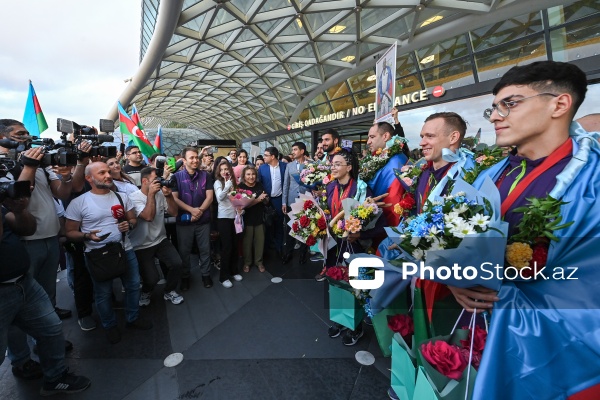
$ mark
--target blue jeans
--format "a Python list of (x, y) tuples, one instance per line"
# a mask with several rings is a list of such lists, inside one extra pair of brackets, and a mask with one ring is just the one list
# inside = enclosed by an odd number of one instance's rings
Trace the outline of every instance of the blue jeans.
[[(125, 313), (127, 322), (132, 322), (139, 318), (140, 281), (139, 268), (136, 256), (134, 250), (127, 250), (126, 254), (128, 265), (127, 272), (120, 276), (121, 281), (125, 290)], [(103, 327), (107, 329), (117, 326), (116, 316), (112, 306), (113, 280), (102, 282), (98, 282), (92, 277), (94, 289), (96, 307), (100, 317)], [(87, 264), (87, 256), (86, 258), (86, 266)]]
[(30, 258), (30, 267), (29, 272), (33, 277), (44, 289), (47, 293), (52, 304), (56, 306), (56, 287), (57, 271), (59, 263), (60, 250), (57, 236), (53, 236), (48, 238), (43, 239), (27, 240), (23, 241)]
[[(65, 354), (65, 341), (62, 331), (62, 325), (46, 292), (29, 274), (21, 282), (13, 284), (0, 284), (0, 365), (4, 360), (4, 356), (7, 345), (10, 347), (9, 356), (13, 365), (21, 365), (30, 358), (30, 350), (24, 332), (36, 339), (38, 347), (38, 353), (45, 381), (54, 381), (63, 374), (66, 369), (64, 360)], [(13, 341), (13, 332), (18, 334)]]

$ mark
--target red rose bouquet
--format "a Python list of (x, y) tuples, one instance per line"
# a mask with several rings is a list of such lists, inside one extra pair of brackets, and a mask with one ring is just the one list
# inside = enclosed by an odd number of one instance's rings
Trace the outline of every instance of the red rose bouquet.
[[(310, 246), (321, 243), (320, 250), (325, 256), (329, 247), (336, 244), (334, 240), (329, 241), (325, 240), (330, 236), (327, 229), (327, 222), (325, 213), (318, 205), (315, 199), (310, 194), (306, 193), (300, 195), (296, 202), (291, 205), (290, 220), (288, 224), (291, 228), (289, 235)], [(329, 244), (322, 244), (325, 242), (333, 242)]]

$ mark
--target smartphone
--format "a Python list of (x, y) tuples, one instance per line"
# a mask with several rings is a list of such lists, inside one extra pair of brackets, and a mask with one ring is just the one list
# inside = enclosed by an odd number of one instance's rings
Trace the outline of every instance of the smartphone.
[(110, 232), (102, 235), (96, 235), (102, 240), (103, 240), (107, 238), (109, 235), (110, 237)]
[(168, 157), (167, 160), (167, 165), (171, 167), (174, 170), (176, 170), (176, 161), (174, 157)]

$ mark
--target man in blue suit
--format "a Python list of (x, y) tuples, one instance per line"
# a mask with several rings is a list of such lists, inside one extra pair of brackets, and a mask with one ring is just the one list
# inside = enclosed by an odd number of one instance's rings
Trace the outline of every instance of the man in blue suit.
[(279, 151), (274, 147), (269, 147), (265, 149), (263, 156), (265, 163), (259, 167), (258, 174), (259, 181), (263, 184), (265, 192), (268, 193), (270, 205), (275, 209), (275, 217), (273, 223), (273, 227), (270, 228), (270, 234), (265, 235), (269, 238), (273, 238), (275, 248), (281, 257), (283, 248), (283, 226), (284, 216), (282, 208), (282, 200), (284, 177), (287, 164), (278, 161)]

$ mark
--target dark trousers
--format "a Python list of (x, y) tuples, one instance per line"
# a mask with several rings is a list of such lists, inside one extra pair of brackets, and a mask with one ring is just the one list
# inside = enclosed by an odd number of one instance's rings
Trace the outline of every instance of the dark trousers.
[(226, 218), (218, 218), (217, 225), (220, 234), (221, 250), (221, 257), (220, 282), (223, 282), (231, 278), (235, 275), (239, 274), (238, 266), (239, 262), (238, 257), (238, 236), (235, 230), (234, 219)]
[(155, 257), (165, 265), (168, 271), (165, 277), (167, 281), (163, 292), (168, 293), (176, 289), (177, 284), (181, 278), (182, 272), (182, 260), (178, 252), (169, 239), (165, 238), (158, 244), (145, 249), (135, 250), (140, 269), (140, 274), (143, 281), (142, 291), (147, 293), (152, 292), (159, 279), (159, 275), (154, 260)]
[(267, 237), (271, 237), (275, 248), (278, 252), (282, 252), (283, 248), (284, 238), (284, 232), (283, 228), (284, 216), (282, 209), (282, 197), (280, 196), (278, 197), (270, 198), (270, 202), (271, 206), (275, 209), (275, 217), (272, 226), (268, 227)]
[(92, 314), (92, 307), (94, 300), (93, 283), (85, 263), (84, 251), (84, 247), (82, 243), (74, 243), (73, 250), (70, 254), (73, 260), (74, 278), (73, 287), (75, 303), (79, 319)]

